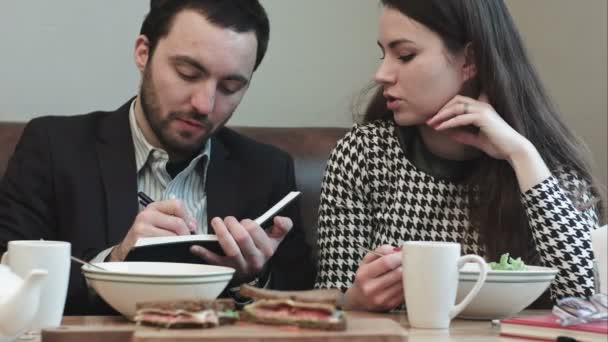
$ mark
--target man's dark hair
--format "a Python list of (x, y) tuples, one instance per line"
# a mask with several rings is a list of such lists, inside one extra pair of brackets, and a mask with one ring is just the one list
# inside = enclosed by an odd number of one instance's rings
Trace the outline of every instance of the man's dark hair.
[(269, 38), (269, 22), (266, 12), (258, 0), (150, 0), (150, 10), (141, 26), (140, 33), (148, 38), (150, 56), (152, 55), (160, 39), (167, 36), (172, 26), (173, 21), (177, 14), (184, 10), (193, 10), (198, 12), (214, 25), (241, 33), (253, 31), (257, 39), (257, 50), (254, 71), (259, 66), (266, 52)]

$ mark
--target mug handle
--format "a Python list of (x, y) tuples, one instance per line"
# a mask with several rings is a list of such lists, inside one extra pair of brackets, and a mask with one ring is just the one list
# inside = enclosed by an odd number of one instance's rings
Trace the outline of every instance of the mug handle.
[(463, 267), (465, 263), (469, 262), (473, 262), (479, 264), (480, 269), (480, 273), (476, 283), (474, 286), (461, 302), (456, 305), (450, 310), (449, 314), (449, 318), (452, 319), (460, 313), (472, 300), (477, 294), (481, 288), (484, 283), (486, 279), (489, 268), (484, 259), (479, 256), (470, 254), (460, 257), (458, 261), (458, 271)]
[(5, 265), (9, 266), (8, 265), (8, 252), (4, 252), (2, 255), (0, 262), (0, 264)]

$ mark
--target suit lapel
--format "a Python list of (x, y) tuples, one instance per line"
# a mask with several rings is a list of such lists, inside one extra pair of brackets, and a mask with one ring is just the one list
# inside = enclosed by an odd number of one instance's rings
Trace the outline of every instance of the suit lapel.
[(138, 211), (137, 190), (137, 180), (134, 149), (129, 122), (129, 109), (132, 101), (129, 101), (115, 112), (101, 119), (96, 146), (106, 201), (106, 215), (108, 234), (108, 244), (115, 244), (123, 238), (131, 225)]
[[(238, 215), (238, 200), (237, 195), (239, 175), (241, 171), (237, 162), (230, 156), (230, 152), (226, 145), (222, 142), (221, 131), (211, 139), (211, 155), (210, 162), (207, 173), (206, 187), (207, 203), (207, 210), (208, 222), (215, 217), (219, 217), (223, 218), (230, 215)], [(208, 233), (214, 233), (210, 225), (209, 225)]]

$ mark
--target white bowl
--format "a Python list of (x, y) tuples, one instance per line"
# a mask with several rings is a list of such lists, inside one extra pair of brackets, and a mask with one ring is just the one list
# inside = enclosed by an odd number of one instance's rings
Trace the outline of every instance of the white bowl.
[(151, 262), (108, 262), (94, 264), (105, 268), (105, 271), (86, 265), (81, 268), (88, 284), (110, 305), (127, 318), (132, 319), (135, 314), (136, 303), (154, 301), (162, 301), (188, 299), (215, 299), (224, 289), (233, 276), (234, 269), (227, 267), (197, 264)]
[[(559, 270), (537, 266), (527, 266), (526, 271), (489, 270), (486, 281), (477, 295), (459, 315), (459, 318), (489, 320), (506, 318), (515, 315), (533, 303), (549, 287)], [(456, 302), (460, 302), (475, 284), (479, 273), (479, 265), (472, 263), (467, 263), (459, 272), (459, 283)]]

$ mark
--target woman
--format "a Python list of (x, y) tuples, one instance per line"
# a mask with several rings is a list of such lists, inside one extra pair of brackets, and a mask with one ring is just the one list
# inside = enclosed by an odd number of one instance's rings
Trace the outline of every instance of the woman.
[[(590, 296), (593, 291), (592, 255), (589, 233), (601, 219), (601, 197), (594, 184), (583, 146), (558, 116), (524, 50), (521, 40), (503, 0), (382, 0), (378, 44), (382, 52), (382, 60), (375, 76), (379, 88), (367, 109), (362, 123), (357, 125), (340, 141), (330, 157), (322, 188), (319, 224), (319, 270), (316, 287), (337, 287), (345, 291), (345, 306), (352, 309), (391, 310), (404, 302), (398, 246), (409, 240), (455, 241), (461, 243), (464, 253), (479, 254), (493, 261), (506, 252), (523, 258), (526, 263), (558, 268), (560, 272), (551, 286), (552, 299), (568, 296)], [(385, 256), (366, 253), (363, 248), (374, 249)]]

